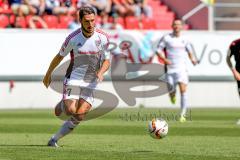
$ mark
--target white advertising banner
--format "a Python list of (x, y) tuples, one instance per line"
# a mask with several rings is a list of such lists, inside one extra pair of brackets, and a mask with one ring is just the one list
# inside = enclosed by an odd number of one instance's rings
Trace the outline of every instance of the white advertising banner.
[[(68, 30), (17, 30), (5, 29), (7, 30), (0, 30), (0, 76), (17, 76), (40, 75), (44, 75), (52, 58), (57, 54), (67, 35), (72, 31)], [(194, 31), (186, 31), (182, 33), (192, 44), (194, 53), (200, 63), (196, 66), (192, 66), (189, 62), (189, 72), (190, 76), (231, 76), (231, 73), (226, 64), (226, 60), (225, 60), (228, 48), (231, 42), (232, 41), (240, 37), (240, 32), (216, 32)], [(123, 42), (127, 42), (130, 46), (128, 54), (131, 55), (130, 61), (138, 63), (148, 62), (159, 63), (158, 60), (154, 54), (158, 42), (162, 36), (169, 32), (165, 31), (127, 31), (105, 31), (109, 34), (112, 50), (114, 54), (118, 54), (122, 52), (119, 46), (123, 45)], [(153, 59), (149, 58), (153, 57)]]

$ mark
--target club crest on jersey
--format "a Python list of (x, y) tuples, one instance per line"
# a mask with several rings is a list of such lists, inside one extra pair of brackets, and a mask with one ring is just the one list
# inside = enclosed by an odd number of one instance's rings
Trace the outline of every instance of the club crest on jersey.
[(95, 40), (95, 43), (97, 47), (99, 47), (101, 43), (101, 40)]

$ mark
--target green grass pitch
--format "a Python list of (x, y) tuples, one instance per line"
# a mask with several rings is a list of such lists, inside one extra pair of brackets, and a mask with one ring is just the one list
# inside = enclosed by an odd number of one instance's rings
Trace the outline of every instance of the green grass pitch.
[[(0, 110), (0, 160), (77, 160), (84, 159), (117, 160), (122, 159), (129, 160), (133, 159), (140, 160), (149, 160), (153, 159), (160, 160), (240, 160), (240, 125), (236, 125), (237, 120), (240, 119), (240, 109), (192, 109), (187, 123), (180, 123), (174, 120), (174, 116), (178, 110), (172, 109), (136, 109), (117, 109), (99, 118), (84, 122), (79, 126), (69, 135), (62, 139), (59, 143), (62, 147), (58, 148), (47, 147), (46, 144), (51, 135), (57, 131), (61, 125), (62, 121), (54, 117), (51, 110)], [(154, 139), (149, 136), (147, 130), (147, 121), (155, 112), (158, 117), (160, 113), (168, 119), (169, 129), (169, 133), (166, 138), (159, 140)]]

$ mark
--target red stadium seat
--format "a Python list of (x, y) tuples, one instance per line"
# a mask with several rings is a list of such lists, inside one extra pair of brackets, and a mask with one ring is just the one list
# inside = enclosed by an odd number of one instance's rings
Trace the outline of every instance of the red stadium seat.
[(0, 10), (0, 14), (12, 14), (12, 10), (8, 8), (9, 9), (5, 9), (1, 11)]
[(126, 29), (139, 29), (139, 20), (135, 17), (130, 16), (125, 18), (125, 22), (126, 26), (125, 24)]
[(63, 28), (68, 28), (70, 22), (73, 21), (73, 17), (71, 16), (60, 16), (59, 19), (60, 21), (58, 25), (58, 28), (62, 28), (65, 29)]
[(47, 24), (48, 28), (57, 28), (58, 26), (58, 18), (56, 16), (52, 15), (46, 15), (42, 17), (44, 18), (43, 19)]
[(15, 23), (19, 26), (17, 27), (23, 28), (27, 28), (27, 23), (25, 18), (23, 17), (16, 17), (15, 20), (14, 24)]
[(102, 22), (102, 18), (100, 16), (96, 16), (95, 21), (96, 24), (101, 24)]
[(153, 6), (160, 5), (161, 3), (161, 1), (159, 0), (148, 0), (147, 3), (148, 1), (148, 5)]
[(167, 30), (171, 29), (172, 23), (174, 19), (175, 15), (173, 13), (169, 12), (167, 12), (164, 16), (156, 17), (154, 17), (156, 24), (156, 28), (159, 29), (163, 29)]
[(184, 30), (188, 30), (191, 29), (190, 25), (186, 24), (184, 24), (184, 28), (183, 26)]
[(13, 13), (10, 7), (9, 8), (9, 4), (0, 0), (0, 5), (1, 7), (0, 14), (12, 14)]
[[(34, 25), (35, 23), (36, 28), (40, 29), (44, 27), (43, 26), (39, 21), (33, 21)], [(26, 22), (29, 28), (31, 27), (29, 27), (29, 23), (30, 19), (34, 16), (31, 15), (28, 15), (26, 18)]]
[[(121, 17), (117, 17), (117, 23), (121, 24), (124, 28), (125, 25), (124, 20), (125, 19)], [(110, 16), (108, 20), (111, 24), (113, 22), (113, 18), (111, 17)]]
[(26, 17), (26, 21), (28, 25), (30, 20), (30, 19), (32, 16), (33, 15), (29, 15), (27, 16)]
[(71, 2), (72, 6), (77, 7), (78, 0), (71, 0)]
[(158, 13), (162, 13), (162, 14), (167, 12), (168, 10), (169, 9), (165, 6), (152, 6), (153, 14), (154, 15)]
[(12, 26), (14, 24), (16, 16), (13, 14), (9, 16), (9, 22)]
[(0, 17), (0, 28), (6, 28), (10, 23), (9, 24), (9, 20), (8, 16), (7, 16), (3, 14), (1, 14)]
[(156, 23), (154, 19), (148, 18), (146, 17), (142, 19), (143, 29), (156, 29)]
[(174, 20), (171, 19), (155, 19), (156, 24), (156, 28), (159, 29), (170, 30), (172, 25), (172, 21)]

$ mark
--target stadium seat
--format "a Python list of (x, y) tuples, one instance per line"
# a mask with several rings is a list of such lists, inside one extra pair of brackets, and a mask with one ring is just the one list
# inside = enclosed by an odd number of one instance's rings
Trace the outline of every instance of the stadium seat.
[(70, 22), (73, 21), (73, 17), (71, 16), (65, 16), (63, 15), (59, 17), (59, 21), (58, 28), (62, 28), (63, 29), (68, 28)]
[[(36, 28), (40, 29), (43, 28), (42, 24), (38, 21), (33, 21), (36, 27)], [(26, 22), (29, 28), (30, 28), (29, 25), (30, 18), (34, 17), (32, 15), (28, 15), (26, 18)]]
[(153, 6), (160, 5), (161, 3), (161, 1), (159, 0), (148, 0), (147, 3), (148, 1), (148, 5)]
[(156, 23), (156, 29), (165, 30), (170, 30), (171, 29), (172, 21), (164, 20), (160, 20), (162, 21), (157, 20)]
[(156, 23), (154, 19), (148, 18), (146, 17), (142, 19), (143, 30), (144, 29), (156, 29)]
[(72, 6), (77, 7), (78, 0), (71, 0)]
[(126, 26), (125, 24), (126, 29), (139, 29), (139, 20), (135, 17), (130, 16), (125, 18), (125, 22)]
[(162, 13), (163, 14), (167, 12), (168, 12), (168, 10), (166, 6), (152, 6), (152, 8), (154, 11), (153, 10), (153, 15), (157, 14), (158, 13)]
[(166, 12), (165, 16), (166, 18), (174, 20), (176, 16), (173, 12)]
[(1, 11), (0, 10), (0, 14), (12, 14), (12, 10), (10, 9), (5, 9)]
[(25, 18), (28, 25), (30, 20), (30, 18), (33, 16), (31, 15), (27, 15), (29, 16), (25, 16), (27, 17)]
[(13, 25), (15, 21), (16, 16), (13, 14), (12, 13), (9, 17), (9, 21), (10, 25)]
[(23, 28), (27, 28), (27, 23), (25, 17), (16, 17), (15, 19), (15, 23), (17, 20), (18, 27)]
[[(0, 14), (12, 14), (13, 13), (11, 9), (8, 4), (5, 4), (4, 2), (1, 3), (4, 3), (4, 4), (1, 5)], [(1, 0), (0, 1), (1, 2)]]
[[(121, 24), (124, 28), (125, 27), (124, 18), (120, 17), (117, 17), (117, 23)], [(110, 16), (108, 20), (111, 24), (113, 22), (113, 18), (111, 17)]]
[(192, 28), (191, 27), (189, 24), (184, 24), (184, 28), (183, 26), (184, 30), (188, 30)]
[(154, 19), (156, 23), (156, 28), (159, 29), (163, 29), (167, 30), (171, 29), (171, 26), (174, 19), (174, 15), (173, 17), (174, 14), (168, 13), (170, 14), (165, 14), (165, 16), (158, 17), (154, 17)]
[[(156, 28), (161, 30), (162, 29), (167, 29), (167, 30), (171, 29), (171, 26), (172, 22), (176, 17), (175, 13), (169, 9), (169, 7), (165, 5), (165, 4), (158, 0), (149, 0), (148, 3), (152, 8), (153, 12), (153, 18), (156, 24)], [(190, 27), (191, 26), (187, 25), (186, 24), (185, 29), (189, 29)], [(148, 25), (147, 27), (149, 27)]]
[(95, 21), (96, 25), (101, 25), (102, 23), (102, 18), (100, 16), (96, 16)]
[(58, 18), (56, 16), (52, 15), (45, 15), (44, 17), (43, 15), (43, 19), (47, 24), (48, 28), (51, 28), (49, 29), (53, 28), (57, 28), (58, 26)]
[(6, 28), (10, 23), (9, 24), (9, 20), (8, 16), (7, 16), (3, 14), (1, 14), (0, 17), (0, 28)]
[(18, 22), (17, 23), (18, 27), (23, 28), (27, 28), (28, 26), (27, 16), (26, 18), (22, 17), (17, 17), (13, 14), (9, 16), (9, 23), (11, 26), (15, 26), (17, 24), (15, 24), (17, 19)]

